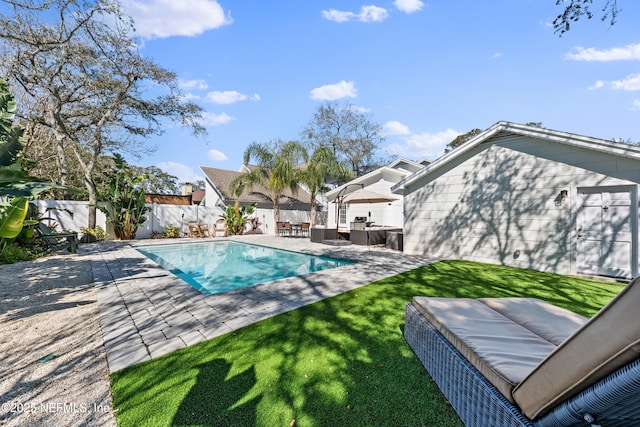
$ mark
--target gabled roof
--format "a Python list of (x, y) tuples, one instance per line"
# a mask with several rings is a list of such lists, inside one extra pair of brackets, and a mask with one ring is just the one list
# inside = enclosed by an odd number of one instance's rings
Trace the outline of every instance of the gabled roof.
[(422, 169), (425, 165), (418, 162), (414, 162), (414, 161), (399, 157), (388, 165), (387, 167), (395, 169), (407, 170), (412, 173)]
[(451, 162), (482, 144), (492, 144), (502, 137), (516, 135), (529, 137), (555, 143), (578, 147), (596, 152), (640, 160), (640, 148), (631, 145), (565, 132), (538, 127), (525, 125), (504, 121), (500, 121), (457, 148), (439, 158), (423, 169), (407, 177), (392, 187), (391, 191), (400, 195), (406, 187), (426, 176), (444, 167)]
[[(200, 166), (207, 179), (218, 193), (220, 197), (226, 201), (234, 200), (238, 199), (242, 202), (247, 202), (251, 203), (256, 202), (271, 202), (261, 189), (257, 187), (249, 188), (245, 188), (239, 198), (233, 195), (230, 189), (230, 185), (234, 178), (245, 172), (238, 172), (229, 170)], [(300, 187), (295, 195), (288, 189), (284, 191), (280, 199), (280, 203), (286, 203), (290, 201), (295, 202), (310, 203), (310, 195)]]
[(358, 190), (355, 184), (360, 184), (365, 186), (369, 183), (377, 182), (385, 174), (394, 175), (400, 180), (412, 173), (406, 168), (401, 168), (402, 164), (416, 166), (416, 170), (420, 170), (425, 167), (418, 163), (406, 159), (398, 158), (388, 165), (381, 167), (333, 189), (326, 194), (326, 196), (329, 201), (333, 201), (344, 188), (351, 186), (353, 187), (350, 192)]

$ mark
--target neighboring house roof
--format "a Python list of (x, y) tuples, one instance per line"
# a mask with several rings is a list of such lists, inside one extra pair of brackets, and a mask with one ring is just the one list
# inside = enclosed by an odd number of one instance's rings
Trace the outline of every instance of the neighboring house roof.
[[(416, 162), (400, 157), (399, 158), (390, 163), (387, 167), (395, 169), (403, 170), (407, 170), (408, 172), (413, 173), (424, 168), (425, 164), (421, 164), (420, 162)], [(429, 164), (428, 160), (426, 164)]]
[(334, 201), (334, 200), (342, 190), (350, 186), (354, 187), (348, 192), (352, 192), (358, 190), (357, 183), (365, 187), (378, 181), (384, 176), (391, 176), (398, 180), (401, 180), (415, 171), (421, 170), (425, 167), (421, 164), (402, 158), (400, 158), (395, 160), (387, 166), (384, 166), (335, 188), (327, 193), (326, 196), (329, 201)]
[(183, 195), (167, 195), (163, 194), (145, 193), (145, 199), (146, 203), (166, 204), (177, 205), (191, 205), (191, 196), (189, 195), (181, 196)]
[(445, 167), (468, 152), (483, 144), (491, 145), (506, 136), (520, 135), (555, 143), (578, 147), (600, 153), (604, 153), (633, 159), (640, 160), (640, 148), (630, 145), (576, 134), (509, 122), (502, 121), (497, 123), (464, 144), (439, 158), (424, 168), (413, 174), (408, 176), (391, 188), (393, 193), (402, 194), (405, 188), (419, 180), (428, 176)]
[[(232, 194), (230, 189), (230, 185), (233, 179), (246, 172), (239, 172), (228, 170), (201, 166), (200, 168), (221, 198), (227, 201), (239, 199), (242, 202), (260, 202), (270, 202), (270, 199), (264, 194), (264, 190), (257, 187), (245, 188), (242, 194), (238, 197)], [(287, 203), (290, 201), (295, 202), (310, 203), (310, 195), (302, 189), (299, 189), (295, 195), (287, 188), (283, 193), (279, 203)], [(247, 167), (251, 169), (252, 165)]]
[(204, 199), (206, 194), (205, 190), (196, 190), (191, 193), (191, 199), (192, 203), (196, 204), (200, 204), (203, 200)]

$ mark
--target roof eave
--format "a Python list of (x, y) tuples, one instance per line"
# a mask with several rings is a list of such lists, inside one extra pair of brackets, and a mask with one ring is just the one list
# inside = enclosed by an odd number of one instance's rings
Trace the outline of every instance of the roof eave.
[(640, 161), (640, 148), (633, 146), (566, 132), (508, 122), (500, 121), (456, 149), (442, 156), (423, 169), (405, 178), (390, 189), (395, 194), (402, 194), (408, 185), (437, 170), (453, 160), (463, 155), (477, 146), (489, 140), (499, 132), (508, 132), (523, 136), (528, 136), (544, 140), (556, 142), (598, 152), (633, 158)]

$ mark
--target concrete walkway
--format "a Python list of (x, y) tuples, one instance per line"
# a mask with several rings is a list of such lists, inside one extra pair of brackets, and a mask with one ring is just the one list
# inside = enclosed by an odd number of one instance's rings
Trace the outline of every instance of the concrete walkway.
[(295, 309), (431, 262), (432, 260), (382, 248), (351, 245), (335, 247), (312, 242), (307, 238), (292, 238), (256, 235), (247, 235), (228, 239), (319, 255), (356, 260), (355, 264), (211, 295), (204, 295), (140, 253), (134, 248), (154, 244), (192, 243), (196, 241), (219, 240), (223, 238), (205, 239), (154, 240), (124, 242), (111, 242), (82, 246), (82, 252), (90, 258), (95, 282), (109, 369), (114, 372), (127, 367), (221, 335), (267, 318)]

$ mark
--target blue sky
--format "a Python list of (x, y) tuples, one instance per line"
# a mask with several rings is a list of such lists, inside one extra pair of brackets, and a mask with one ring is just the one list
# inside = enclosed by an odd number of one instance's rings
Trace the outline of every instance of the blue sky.
[(485, 129), (502, 120), (524, 123), (534, 121), (548, 128), (607, 139), (618, 138), (640, 141), (640, 1), (618, 0), (621, 11), (613, 28), (599, 20), (600, 0), (596, 0), (594, 19), (579, 21), (561, 38), (554, 34), (551, 22), (562, 9), (552, 0), (423, 0), (337, 1), (314, 0), (284, 1), (244, 0), (123, 0), (126, 10), (136, 20), (137, 33), (143, 40), (140, 52), (177, 73), (186, 94), (206, 109), (206, 124), (209, 134), (206, 140), (196, 139), (186, 130), (169, 126), (166, 133), (149, 141), (158, 148), (154, 154), (130, 161), (135, 164), (155, 165), (185, 181), (201, 179), (200, 165), (237, 170), (246, 147), (253, 142), (299, 139), (301, 131), (324, 101), (347, 102), (370, 113), (373, 121), (384, 127), (384, 152), (414, 160), (434, 159), (443, 154), (444, 146), (456, 136), (475, 128)]

